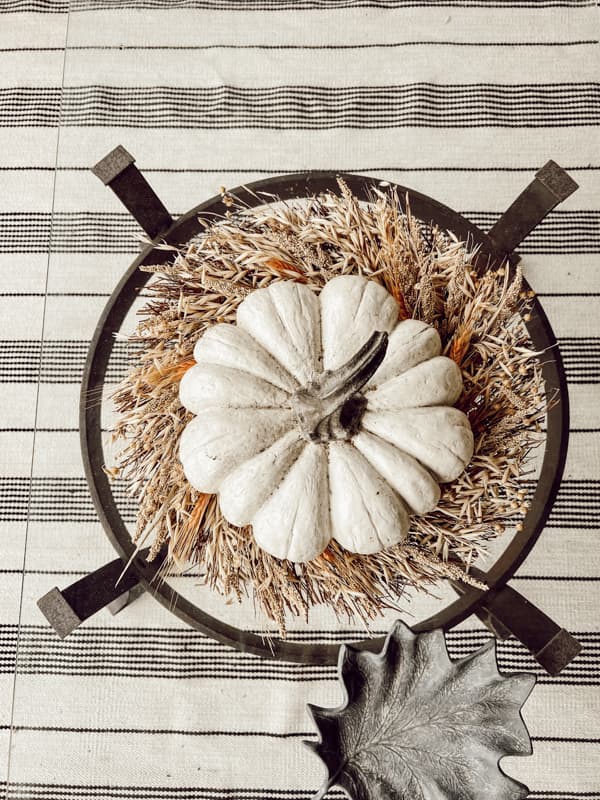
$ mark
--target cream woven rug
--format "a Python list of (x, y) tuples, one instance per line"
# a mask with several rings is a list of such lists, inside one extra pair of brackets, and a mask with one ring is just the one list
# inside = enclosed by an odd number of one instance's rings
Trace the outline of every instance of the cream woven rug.
[[(323, 779), (319, 762), (299, 742), (311, 729), (304, 703), (335, 705), (340, 700), (334, 669), (270, 663), (229, 650), (188, 629), (147, 595), (114, 618), (104, 611), (61, 644), (40, 615), (34, 601), (54, 585), (63, 586), (115, 556), (95, 517), (81, 469), (77, 428), (78, 391), (87, 344), (108, 294), (133, 257), (135, 224), (87, 169), (119, 142), (131, 151), (173, 214), (183, 212), (219, 189), (293, 170), (328, 168), (362, 173), (403, 183), (447, 203), (487, 229), (549, 157), (566, 167), (581, 187), (522, 247), (523, 267), (551, 319), (565, 358), (572, 406), (572, 432), (565, 479), (547, 529), (513, 585), (581, 639), (584, 653), (558, 678), (545, 677), (522, 646), (512, 640), (498, 647), (503, 670), (530, 668), (541, 676), (524, 712), (535, 744), (533, 757), (506, 761), (505, 770), (529, 785), (538, 800), (600, 799), (600, 393), (600, 268), (600, 96), (597, 3), (583, 0), (188, 0), (0, 0), (0, 682), (0, 798), (20, 799), (307, 800)], [(464, 654), (487, 638), (478, 620), (470, 620), (448, 637), (453, 655)]]

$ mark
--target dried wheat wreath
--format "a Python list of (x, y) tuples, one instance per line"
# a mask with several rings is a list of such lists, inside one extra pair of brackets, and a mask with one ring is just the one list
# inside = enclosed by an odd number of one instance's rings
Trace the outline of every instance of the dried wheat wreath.
[[(227, 597), (253, 594), (260, 608), (285, 636), (287, 615), (307, 616), (312, 605), (326, 603), (341, 615), (356, 616), (367, 622), (398, 602), (407, 585), (424, 590), (445, 577), (480, 586), (468, 573), (470, 564), (485, 550), (485, 544), (526, 513), (528, 455), (542, 441), (540, 433), (546, 410), (540, 364), (522, 321), (527, 318), (529, 298), (522, 290), (519, 268), (476, 273), (472, 264), (474, 252), (446, 232), (421, 224), (402, 204), (394, 189), (375, 191), (370, 203), (360, 203), (341, 180), (340, 194), (326, 193), (305, 201), (279, 202), (270, 195), (262, 206), (246, 208), (222, 189), (223, 200), (231, 211), (205, 228), (169, 265), (145, 268), (157, 273), (148, 290), (153, 297), (142, 311), (136, 331), (129, 338), (133, 366), (113, 397), (119, 416), (113, 434), (123, 444), (116, 464), (106, 469), (116, 479), (123, 480), (139, 508), (134, 540), (140, 547), (150, 545), (150, 559), (167, 549), (163, 570), (197, 566), (207, 585)], [(234, 322), (238, 305), (254, 290), (282, 280), (299, 282), (318, 293), (333, 277), (355, 273), (382, 285), (398, 303), (401, 320), (414, 318), (433, 326), (441, 336), (442, 352), (460, 367), (464, 389), (455, 406), (467, 415), (475, 440), (474, 456), (457, 480), (444, 484), (438, 506), (422, 516), (411, 517), (408, 539), (371, 555), (348, 552), (333, 539), (322, 554), (303, 564), (274, 558), (258, 546), (248, 527), (236, 527), (225, 520), (214, 495), (198, 493), (186, 480), (178, 454), (181, 435), (192, 417), (179, 400), (179, 383), (195, 362), (192, 351), (200, 335), (217, 323)]]

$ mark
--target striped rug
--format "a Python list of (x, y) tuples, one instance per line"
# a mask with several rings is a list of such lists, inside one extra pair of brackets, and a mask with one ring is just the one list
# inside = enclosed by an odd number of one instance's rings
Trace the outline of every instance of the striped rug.
[[(341, 700), (334, 668), (271, 661), (233, 651), (187, 628), (147, 595), (113, 618), (104, 611), (61, 643), (36, 609), (35, 600), (56, 584), (62, 588), (114, 556), (98, 524), (83, 475), (78, 447), (78, 394), (87, 347), (107, 296), (137, 251), (137, 226), (88, 169), (118, 143), (131, 152), (172, 213), (179, 214), (226, 186), (309, 169), (351, 171), (401, 183), (445, 202), (487, 230), (547, 159), (554, 158), (581, 186), (520, 247), (524, 269), (551, 319), (565, 361), (571, 400), (571, 439), (566, 474), (546, 531), (512, 585), (575, 634), (584, 647), (581, 654), (558, 678), (549, 678), (514, 639), (498, 645), (500, 669), (535, 671), (539, 681), (524, 711), (533, 739), (533, 757), (507, 760), (503, 769), (529, 785), (535, 800), (600, 800), (600, 267), (600, 116), (599, 9), (593, 0), (30, 0), (0, 0), (0, 799), (7, 800), (308, 800), (322, 781), (321, 766), (300, 740), (313, 735), (305, 703), (335, 705)], [(458, 659), (484, 643), (489, 634), (472, 618), (448, 634), (449, 653)], [(311, 634), (296, 632), (299, 642), (316, 635), (332, 644), (359, 632), (328, 627)], [(117, 346), (107, 379), (114, 383), (126, 366), (126, 351)], [(120, 496), (126, 518), (133, 521), (135, 508)]]

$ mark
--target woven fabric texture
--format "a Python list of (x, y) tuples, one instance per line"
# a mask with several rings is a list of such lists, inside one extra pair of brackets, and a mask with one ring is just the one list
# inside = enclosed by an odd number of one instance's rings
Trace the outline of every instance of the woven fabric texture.
[[(566, 168), (581, 187), (521, 246), (523, 268), (551, 320), (565, 360), (571, 403), (571, 438), (565, 476), (549, 525), (512, 585), (580, 639), (584, 651), (559, 677), (549, 678), (514, 639), (499, 645), (500, 668), (534, 670), (540, 679), (524, 711), (535, 746), (533, 757), (506, 760), (504, 769), (527, 784), (537, 800), (600, 799), (600, 396), (600, 268), (600, 100), (597, 3), (587, 0), (98, 0), (3, 0), (0, 5), (0, 794), (4, 800), (307, 800), (323, 780), (321, 764), (300, 742), (313, 734), (304, 704), (338, 705), (340, 696), (334, 667), (312, 667), (268, 661), (230, 650), (191, 630), (146, 594), (114, 618), (104, 610), (61, 643), (36, 607), (36, 600), (54, 586), (63, 587), (115, 556), (96, 518), (83, 475), (77, 430), (79, 389), (87, 346), (108, 295), (135, 255), (137, 225), (88, 169), (118, 143), (128, 148), (173, 215), (182, 213), (219, 190), (273, 175), (312, 169), (344, 170), (398, 182), (445, 202), (487, 230), (550, 157)], [(447, 636), (452, 656), (466, 654), (490, 636), (477, 619), (470, 619)]]

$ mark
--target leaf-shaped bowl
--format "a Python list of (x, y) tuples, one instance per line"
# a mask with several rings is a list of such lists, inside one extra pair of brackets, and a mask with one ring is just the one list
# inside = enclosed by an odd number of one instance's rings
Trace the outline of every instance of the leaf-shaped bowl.
[(442, 629), (416, 635), (402, 621), (397, 621), (387, 637), (380, 653), (372, 653), (345, 646), (340, 649), (339, 676), (344, 692), (344, 702), (335, 710), (307, 706), (320, 734), (319, 742), (306, 742), (322, 759), (328, 770), (327, 778), (314, 800), (321, 800), (333, 785), (341, 786), (353, 800), (520, 800), (528, 795), (527, 787), (507, 776), (499, 766), (499, 759), (509, 755), (531, 755), (531, 739), (519, 711), (535, 685), (535, 675), (527, 673), (500, 674), (497, 665), (494, 639), (461, 660), (453, 661), (449, 658)]

